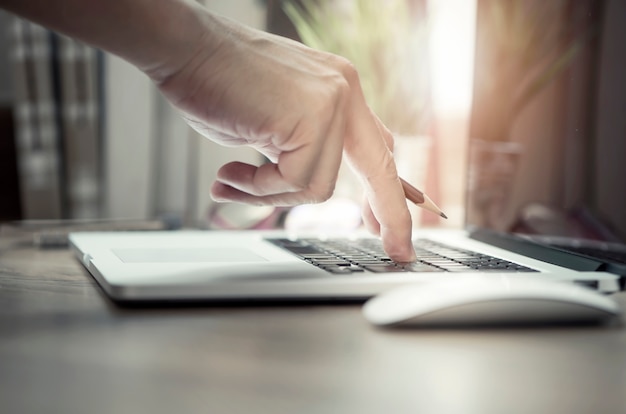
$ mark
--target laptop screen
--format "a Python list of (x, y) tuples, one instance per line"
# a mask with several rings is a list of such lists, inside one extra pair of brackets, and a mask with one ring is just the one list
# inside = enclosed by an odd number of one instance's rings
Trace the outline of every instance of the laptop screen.
[[(622, 177), (626, 176), (626, 86), (623, 75), (626, 71), (626, 10), (623, 2), (611, 0), (603, 1), (540, 2), (543, 6), (537, 8), (535, 2), (503, 2), (496, 0), (478, 0), (477, 7), (475, 78), (470, 133), (466, 221), (469, 226), (503, 231), (623, 242), (626, 231), (626, 187)], [(560, 8), (549, 6), (557, 3), (566, 5)]]

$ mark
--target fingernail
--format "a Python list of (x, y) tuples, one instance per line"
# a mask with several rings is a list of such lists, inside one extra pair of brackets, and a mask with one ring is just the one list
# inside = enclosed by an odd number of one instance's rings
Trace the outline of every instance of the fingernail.
[(416, 261), (416, 255), (414, 250), (411, 246), (410, 250), (407, 255), (408, 259), (407, 261), (412, 262)]

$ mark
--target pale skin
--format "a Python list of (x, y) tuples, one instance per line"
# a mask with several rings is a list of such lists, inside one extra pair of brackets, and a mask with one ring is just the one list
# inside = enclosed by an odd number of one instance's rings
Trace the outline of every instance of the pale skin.
[(0, 0), (0, 7), (26, 18), (119, 56), (136, 66), (152, 79), (163, 94), (181, 113), (190, 126), (211, 140), (224, 145), (249, 145), (266, 156), (272, 161), (257, 167), (235, 161), (221, 166), (210, 193), (215, 200), (282, 206), (323, 202), (332, 196), (340, 164), (343, 157), (361, 179), (366, 198), (363, 208), (363, 219), (368, 230), (381, 236), (387, 255), (398, 261), (411, 261), (416, 258), (411, 244), (411, 219), (393, 158), (393, 136), (366, 104), (356, 71), (347, 59), (312, 49), (297, 42), (253, 29), (215, 15), (196, 3), (186, 0)]

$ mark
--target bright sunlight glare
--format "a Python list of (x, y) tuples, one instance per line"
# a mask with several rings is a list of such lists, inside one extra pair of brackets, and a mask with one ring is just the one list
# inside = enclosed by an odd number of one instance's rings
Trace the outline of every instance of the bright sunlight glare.
[(436, 112), (448, 115), (467, 115), (471, 106), (475, 41), (476, 0), (429, 0), (428, 4), (431, 21), (431, 45), (430, 49), (431, 57), (433, 106)]

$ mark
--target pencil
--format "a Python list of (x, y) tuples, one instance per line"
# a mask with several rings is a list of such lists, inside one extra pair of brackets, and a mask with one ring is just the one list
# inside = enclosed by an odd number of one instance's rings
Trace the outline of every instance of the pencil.
[(404, 180), (405, 179), (400, 178), (406, 198), (413, 203), (419, 207), (423, 208), (436, 214), (446, 219), (448, 218), (441, 210), (427, 195), (410, 184)]

